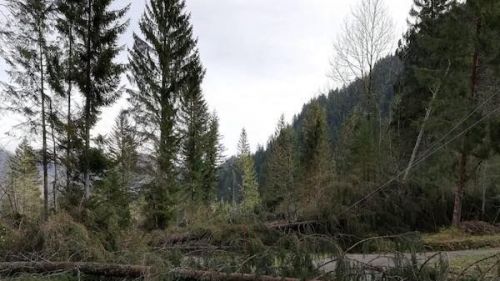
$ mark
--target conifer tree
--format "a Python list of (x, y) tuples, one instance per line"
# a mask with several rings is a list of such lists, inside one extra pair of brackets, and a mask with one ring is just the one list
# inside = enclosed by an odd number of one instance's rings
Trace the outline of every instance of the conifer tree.
[(26, 216), (29, 218), (38, 218), (42, 209), (42, 206), (40, 190), (40, 178), (37, 166), (36, 165), (37, 161), (35, 152), (29, 145), (26, 139), (24, 139), (15, 151), (15, 155), (9, 159), (5, 195), (1, 203), (3, 211), (11, 215), (17, 215)]
[(71, 183), (73, 182), (76, 157), (75, 150), (77, 141), (76, 127), (77, 121), (75, 117), (76, 108), (73, 98), (73, 88), (76, 78), (76, 70), (75, 65), (77, 60), (76, 55), (76, 34), (77, 22), (85, 6), (84, 0), (58, 0), (54, 2), (55, 10), (55, 27), (57, 31), (57, 41), (51, 46), (48, 61), (48, 68), (49, 82), (52, 90), (57, 97), (66, 100), (65, 118), (61, 117), (63, 113), (55, 115), (59, 120), (55, 123), (57, 133), (60, 134), (60, 147), (65, 150), (65, 155), (60, 158), (65, 170), (65, 186), (66, 192), (69, 192)]
[(136, 134), (136, 129), (130, 122), (128, 118), (129, 111), (124, 110), (120, 112), (119, 116), (116, 119), (109, 142), (109, 153), (112, 163), (113, 168), (119, 177), (119, 184), (122, 188), (124, 193), (128, 193), (132, 186), (133, 181), (136, 176), (138, 156), (137, 148), (139, 144), (139, 140)]
[(156, 168), (153, 176), (154, 180), (148, 184), (147, 197), (148, 207), (145, 211), (149, 226), (153, 228), (165, 228), (171, 220), (174, 212), (178, 188), (176, 162), (180, 147), (180, 142), (177, 122), (178, 118), (178, 103), (186, 89), (195, 92), (186, 92), (191, 94), (196, 93), (198, 85), (192, 79), (202, 79), (202, 70), (200, 65), (196, 48), (196, 41), (193, 37), (189, 14), (185, 10), (185, 0), (152, 0), (147, 4), (144, 14), (139, 23), (141, 34), (134, 34), (134, 46), (129, 52), (129, 57), (131, 72), (129, 79), (136, 88), (130, 91), (130, 101), (136, 121), (141, 129), (141, 133), (149, 140), (155, 153)]
[(47, 112), (48, 98), (46, 91), (47, 76), (47, 61), (46, 63), (48, 41), (51, 27), (50, 17), (51, 9), (50, 2), (45, 0), (8, 0), (6, 4), (10, 13), (10, 21), (7, 41), (9, 46), (4, 54), (5, 59), (10, 68), (8, 73), (14, 83), (6, 86), (7, 108), (23, 115), (26, 119), (29, 126), (34, 132), (41, 133), (42, 139), (42, 158), (43, 180), (44, 210), (44, 218), (48, 219), (49, 207), (48, 169), (47, 124), (48, 116)]
[(207, 138), (209, 115), (207, 106), (202, 94), (201, 87), (204, 72), (197, 54), (192, 59), (191, 67), (187, 69), (189, 77), (187, 77), (186, 83), (183, 87), (181, 99), (181, 104), (179, 109), (181, 142), (182, 178), (182, 185), (184, 185), (189, 196), (192, 202), (200, 201), (202, 194), (204, 159)]
[(306, 113), (302, 130), (301, 135), (303, 145), (300, 158), (301, 182), (302, 187), (298, 190), (302, 203), (302, 207), (306, 210), (317, 207), (318, 202), (327, 195), (328, 190), (331, 185), (333, 177), (333, 159), (328, 136), (329, 136), (326, 121), (326, 117), (324, 109), (315, 101)]
[(263, 189), (263, 201), (267, 208), (272, 211), (276, 209), (281, 203), (285, 204), (284, 208), (286, 212), (292, 211), (289, 209), (293, 203), (294, 199), (295, 173), (295, 166), (294, 137), (291, 127), (286, 124), (284, 119), (284, 115), (282, 115), (279, 121), (272, 140), (269, 145), (270, 153), (266, 168), (266, 185)]
[[(132, 196), (133, 186), (138, 176), (137, 171), (137, 162), (138, 158), (137, 147), (139, 141), (135, 132), (136, 130), (130, 122), (128, 118), (128, 111), (124, 110), (118, 116), (110, 136), (104, 142), (108, 144), (107, 155), (109, 155), (110, 167), (106, 172), (102, 180), (97, 183), (96, 191), (92, 196), (92, 206), (96, 214), (96, 222), (103, 225), (101, 227), (108, 228), (112, 234), (113, 230), (125, 228), (130, 225), (131, 217), (130, 204), (132, 200)], [(110, 237), (111, 241), (116, 237)]]
[[(415, 23), (405, 37), (405, 45), (400, 47), (399, 54), (407, 65), (402, 82), (405, 86), (400, 105), (400, 120), (406, 132), (416, 132), (408, 128), (415, 118), (422, 118), (428, 103), (434, 99), (434, 113), (429, 120), (427, 139), (438, 139), (461, 119), (465, 116), (470, 117), (454, 129), (453, 135), (463, 132), (447, 148), (456, 158), (448, 164), (456, 170), (456, 176), (449, 179), (455, 182), (452, 224), (458, 226), (461, 220), (462, 202), (466, 185), (476, 171), (475, 167), (489, 156), (490, 144), (488, 136), (492, 126), (486, 122), (478, 122), (486, 119), (491, 112), (478, 109), (488, 94), (481, 97), (479, 90), (484, 81), (479, 72), (492, 68), (488, 63), (487, 54), (496, 53), (495, 48), (488, 47), (497, 36), (490, 36), (484, 42), (481, 33), (490, 33), (498, 14), (498, 4), (491, 2), (487, 4), (471, 0), (464, 4), (453, 1), (428, 1), (420, 0), (415, 2), (416, 9), (411, 14), (416, 18)], [(438, 96), (432, 95), (437, 78), (439, 81), (440, 91)], [(486, 10), (492, 13), (485, 13)]]
[(79, 58), (75, 65), (76, 71), (75, 82), (84, 98), (84, 108), (81, 132), (84, 144), (83, 151), (83, 170), (84, 192), (85, 199), (90, 197), (90, 161), (91, 153), (90, 143), (91, 139), (90, 134), (91, 129), (96, 123), (101, 107), (110, 105), (122, 94), (119, 87), (120, 81), (120, 76), (125, 70), (124, 65), (114, 62), (122, 48), (117, 45), (119, 36), (124, 32), (128, 24), (123, 18), (128, 10), (129, 6), (116, 10), (111, 9), (112, 0), (87, 0), (79, 2), (79, 16), (76, 20), (75, 37), (75, 55)]
[(210, 117), (208, 126), (208, 130), (205, 136), (204, 150), (205, 152), (202, 173), (203, 173), (202, 188), (202, 198), (205, 204), (209, 204), (215, 198), (218, 181), (218, 169), (221, 162), (223, 148), (220, 143), (219, 122), (216, 112), (214, 112)]
[(247, 135), (246, 130), (242, 128), (242, 130), (238, 144), (238, 165), (239, 171), (241, 175), (241, 187), (243, 199), (241, 203), (243, 210), (251, 212), (258, 206), (261, 204), (261, 200), (258, 186), (256, 177), (254, 161), (251, 153)]

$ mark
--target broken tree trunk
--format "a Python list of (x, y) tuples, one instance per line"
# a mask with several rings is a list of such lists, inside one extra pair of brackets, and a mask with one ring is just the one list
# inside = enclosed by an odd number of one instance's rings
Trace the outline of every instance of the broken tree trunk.
[[(432, 94), (431, 98), (428, 105), (427, 109), (418, 134), (407, 168), (406, 168), (402, 179), (402, 183), (406, 185), (410, 171), (414, 165), (419, 148), (421, 144), (424, 133), (425, 128), (431, 114), (433, 104), (437, 96), (441, 89), (443, 82), (441, 79), (435, 89), (429, 89)], [(448, 62), (448, 66), (443, 79), (447, 78), (450, 68), (451, 64), (452, 63)], [(425, 155), (422, 157), (426, 157)]]
[(10, 275), (20, 273), (38, 273), (43, 274), (59, 272), (80, 272), (85, 274), (92, 275), (111, 277), (136, 278), (145, 277), (149, 276), (150, 271), (150, 267), (146, 266), (130, 265), (84, 262), (83, 262), (0, 262), (0, 275)]

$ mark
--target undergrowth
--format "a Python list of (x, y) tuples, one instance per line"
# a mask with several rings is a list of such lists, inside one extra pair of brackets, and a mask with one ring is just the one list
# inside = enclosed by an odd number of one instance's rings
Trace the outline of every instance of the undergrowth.
[[(61, 212), (43, 223), (24, 223), (20, 225), (12, 221), (0, 222), (0, 261), (80, 261), (143, 265), (152, 266), (151, 280), (172, 280), (170, 271), (177, 268), (185, 268), (233, 273), (233, 272), (263, 275), (294, 277), (303, 280), (319, 279), (324, 280), (355, 280), (378, 281), (407, 280), (440, 281), (449, 280), (452, 271), (444, 259), (436, 259), (429, 261), (418, 260), (417, 255), (396, 255), (392, 269), (376, 268), (347, 259), (349, 254), (357, 252), (368, 253), (373, 251), (391, 253), (406, 252), (415, 253), (421, 250), (420, 237), (417, 233), (398, 235), (379, 236), (371, 235), (364, 237), (335, 235), (302, 229), (304, 231), (283, 231), (270, 228), (256, 218), (223, 212), (218, 217), (197, 223), (191, 221), (189, 226), (168, 229), (164, 231), (148, 232), (136, 227), (123, 228), (104, 235), (96, 233), (88, 222), (83, 222), (66, 213)], [(55, 275), (26, 275), (10, 276), (8, 280), (26, 281), (37, 280), (60, 281), (73, 280), (111, 280), (81, 275), (79, 279), (72, 273), (59, 273)], [(496, 275), (496, 264), (490, 263), (489, 273), (480, 275), (473, 271), (467, 271), (457, 280), (486, 280)], [(193, 240), (188, 239), (181, 243), (169, 243), (168, 237), (193, 235)], [(463, 237), (457, 232), (449, 231), (436, 235), (436, 240), (445, 237)], [(327, 260), (334, 267), (320, 267)], [(348, 246), (345, 241), (357, 241)], [(198, 210), (194, 215), (199, 216)], [(113, 239), (111, 244), (109, 237)]]

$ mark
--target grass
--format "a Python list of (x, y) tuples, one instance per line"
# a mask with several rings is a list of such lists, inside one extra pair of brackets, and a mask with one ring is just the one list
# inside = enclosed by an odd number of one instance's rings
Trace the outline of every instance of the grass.
[(449, 267), (450, 265), (450, 271), (456, 274), (460, 274), (466, 276), (470, 276), (483, 277), (479, 279), (487, 277), (496, 277), (500, 276), (500, 269), (499, 265), (500, 261), (500, 255), (493, 255), (490, 253), (484, 254), (468, 255), (469, 256), (456, 257), (450, 260)]
[(448, 229), (444, 229), (437, 233), (423, 235), (423, 243), (426, 249), (433, 251), (452, 251), (487, 248), (495, 248), (500, 247), (500, 234), (476, 235), (471, 235), (455, 228), (450, 228)]

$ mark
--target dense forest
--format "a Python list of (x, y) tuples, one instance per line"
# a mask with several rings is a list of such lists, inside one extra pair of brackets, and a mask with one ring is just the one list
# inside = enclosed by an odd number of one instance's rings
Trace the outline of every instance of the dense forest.
[[(310, 100), (289, 124), (283, 115), (266, 145), (252, 152), (247, 131), (242, 129), (236, 155), (224, 158), (217, 113), (210, 111), (201, 86), (206, 73), (185, 0), (148, 0), (131, 48), (127, 49), (117, 41), (129, 27), (127, 3), (104, 0), (5, 0), (0, 8), (7, 21), (0, 31), (0, 53), (7, 66), (8, 79), (1, 82), (1, 113), (23, 116), (18, 127), (24, 134), (15, 152), (0, 151), (0, 275), (17, 280), (105, 280), (124, 278), (245, 281), (312, 280), (449, 280), (453, 274), (446, 262), (419, 262), (417, 250), (451, 250), (427, 241), (421, 233), (464, 232), (468, 235), (500, 233), (500, 185), (498, 181), (500, 162), (500, 3), (496, 0), (415, 0), (408, 18), (408, 27), (394, 52), (390, 45), (396, 35), (382, 0), (360, 0), (335, 40), (330, 77), (340, 86)], [(412, 258), (395, 254), (394, 267), (384, 268), (348, 260), (352, 251), (377, 253), (387, 251), (412, 253)], [(128, 106), (120, 112), (108, 134), (99, 136), (92, 132), (104, 112), (124, 96)], [(497, 252), (491, 258), (497, 261), (489, 270), (457, 275), (455, 280), (486, 280), (499, 261)], [(128, 64), (117, 63), (118, 55), (128, 53)], [(320, 269), (331, 263), (336, 265), (330, 272)], [(335, 257), (322, 265), (325, 255)]]

